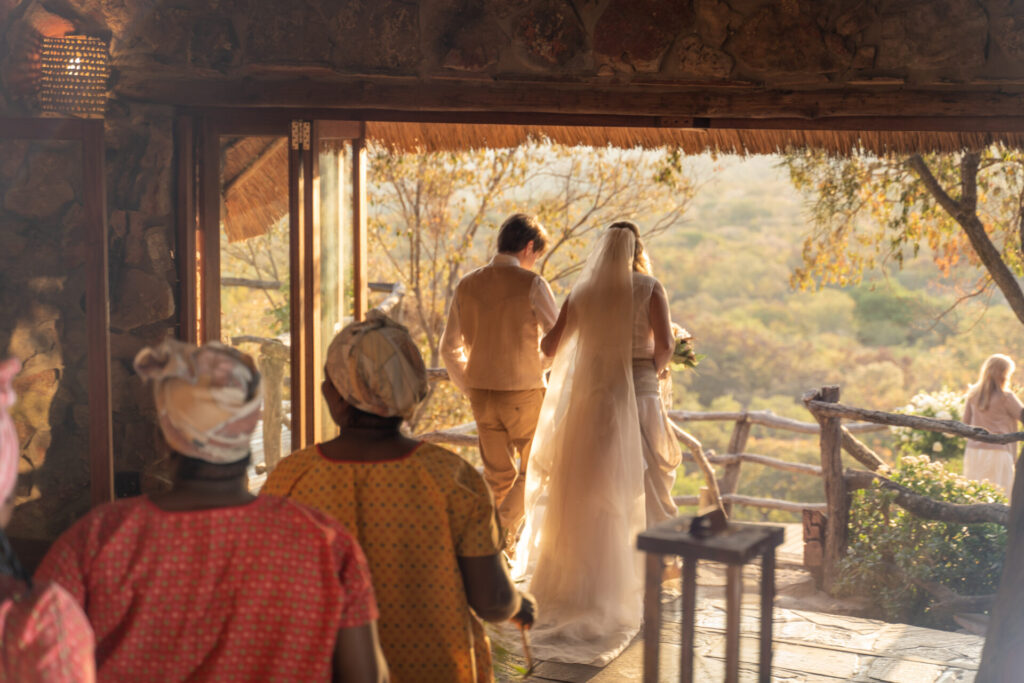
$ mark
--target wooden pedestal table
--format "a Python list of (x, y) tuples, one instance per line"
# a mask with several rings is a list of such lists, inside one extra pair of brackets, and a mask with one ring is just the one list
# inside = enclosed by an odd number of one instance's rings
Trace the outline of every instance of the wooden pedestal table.
[(646, 586), (644, 612), (644, 683), (657, 683), (661, 617), (661, 602), (660, 597), (665, 555), (683, 558), (682, 593), (682, 629), (680, 681), (690, 683), (693, 679), (693, 661), (695, 626), (697, 563), (701, 559), (727, 564), (725, 682), (732, 683), (738, 682), (742, 567), (753, 558), (760, 557), (762, 567), (760, 629), (759, 681), (767, 683), (770, 679), (772, 648), (772, 615), (775, 590), (775, 548), (784, 542), (784, 528), (740, 523), (729, 523), (726, 529), (714, 535), (702, 538), (694, 537), (689, 531), (691, 519), (681, 517), (650, 528), (638, 536), (638, 549), (646, 553)]

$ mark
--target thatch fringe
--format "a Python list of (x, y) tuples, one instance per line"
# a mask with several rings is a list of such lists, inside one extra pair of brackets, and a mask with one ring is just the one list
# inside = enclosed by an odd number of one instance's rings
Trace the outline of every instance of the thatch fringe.
[[(372, 141), (396, 153), (427, 151), (455, 151), (478, 148), (509, 148), (533, 141), (548, 141), (562, 145), (653, 149), (666, 146), (677, 147), (688, 154), (700, 154), (711, 151), (726, 154), (773, 154), (795, 147), (817, 148), (835, 154), (846, 154), (857, 149), (875, 153), (948, 152), (983, 147), (999, 142), (1012, 147), (1024, 147), (1024, 133), (916, 131), (849, 131), (827, 130), (642, 128), (633, 127), (540, 126), (480, 124), (398, 122), (366, 122), (366, 135)], [(224, 228), (229, 240), (233, 242), (264, 234), (288, 212), (288, 154), (286, 138), (282, 137), (241, 137), (227, 144), (223, 150), (222, 175)]]
[(792, 148), (815, 148), (837, 154), (844, 154), (856, 149), (879, 153), (895, 153), (956, 151), (969, 147), (977, 148), (1000, 142), (1015, 147), (1024, 145), (1024, 133), (917, 131), (865, 131), (653, 128), (426, 123), (408, 122), (368, 122), (366, 126), (368, 138), (396, 152), (431, 151), (454, 151), (473, 148), (511, 148), (530, 141), (548, 140), (555, 143), (572, 146), (639, 148), (677, 147), (689, 155), (710, 152), (745, 154), (773, 154)]
[(222, 201), (222, 225), (230, 242), (236, 242), (267, 233), (271, 226), (288, 213), (288, 159), (287, 138), (247, 136), (238, 138), (226, 144), (222, 149), (221, 179)]

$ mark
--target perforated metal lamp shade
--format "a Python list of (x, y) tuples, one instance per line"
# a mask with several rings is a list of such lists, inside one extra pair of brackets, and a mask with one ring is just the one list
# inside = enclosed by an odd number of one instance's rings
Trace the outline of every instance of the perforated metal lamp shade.
[(44, 38), (41, 51), (41, 77), (38, 93), (39, 107), (45, 112), (67, 114), (83, 117), (103, 117), (105, 113), (107, 84), (110, 72), (109, 56), (106, 42), (98, 38), (87, 36), (66, 36), (57, 38)]

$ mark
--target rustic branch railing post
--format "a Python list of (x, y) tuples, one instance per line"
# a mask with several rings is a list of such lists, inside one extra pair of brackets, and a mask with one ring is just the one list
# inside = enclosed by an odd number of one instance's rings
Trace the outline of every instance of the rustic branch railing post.
[(264, 463), (268, 474), (275, 468), (281, 458), (281, 443), (283, 416), (282, 388), (286, 364), (289, 359), (289, 350), (280, 341), (270, 340), (261, 345), (258, 363), (261, 374), (264, 394), (263, 415), (263, 443)]
[[(745, 451), (751, 427), (751, 422), (745, 414), (743, 417), (735, 422), (734, 429), (731, 435), (726, 455), (737, 455)], [(735, 494), (738, 488), (741, 471), (742, 459), (737, 458), (725, 466), (723, 476), (719, 488), (722, 496)], [(732, 505), (727, 503), (723, 506), (727, 516), (731, 518), (732, 514)]]
[[(823, 417), (816, 416), (821, 426), (820, 440), (821, 462), (827, 508), (823, 570), (823, 587), (825, 591), (831, 593), (837, 575), (838, 563), (845, 551), (848, 531), (849, 504), (842, 462), (842, 430), (841, 419), (835, 416)], [(839, 386), (824, 386), (815, 398), (823, 402), (838, 403), (840, 394)]]

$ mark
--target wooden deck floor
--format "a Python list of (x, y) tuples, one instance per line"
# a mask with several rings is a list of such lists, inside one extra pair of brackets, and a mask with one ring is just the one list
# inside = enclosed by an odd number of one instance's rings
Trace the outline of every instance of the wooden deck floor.
[[(787, 542), (779, 549), (780, 582), (797, 587), (797, 591), (782, 590), (774, 611), (773, 681), (876, 681), (890, 683), (950, 683), (974, 680), (981, 653), (984, 638), (865, 619), (785, 607), (794, 603), (815, 604), (815, 598), (797, 600), (792, 597), (808, 581), (794, 565), (803, 549), (794, 540), (800, 533), (799, 524), (787, 529)], [(725, 604), (723, 598), (724, 574), (716, 566), (702, 566), (698, 576), (698, 608), (694, 682), (719, 681), (724, 679), (724, 649)], [(609, 683), (642, 680), (642, 642), (639, 636), (621, 656), (604, 668), (549, 662), (540, 662), (532, 679), (538, 681)], [(757, 567), (746, 567), (744, 573), (744, 602), (741, 620), (741, 681), (756, 681), (758, 649)], [(680, 598), (669, 582), (663, 595), (660, 681), (677, 681), (680, 652)], [(516, 630), (507, 628), (494, 629), (496, 678), (503, 683), (522, 680), (514, 668), (523, 664)], [(828, 598), (818, 598), (818, 603), (827, 608)]]

